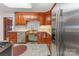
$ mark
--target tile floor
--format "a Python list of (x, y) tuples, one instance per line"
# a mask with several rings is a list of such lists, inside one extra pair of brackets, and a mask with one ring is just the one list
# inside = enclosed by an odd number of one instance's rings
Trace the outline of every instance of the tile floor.
[[(22, 44), (27, 46), (27, 50), (22, 54), (19, 56), (48, 56), (50, 53), (46, 44), (40, 44), (32, 43), (28, 43), (26, 44)], [(56, 48), (54, 44), (52, 44), (52, 56), (56, 56), (57, 55), (56, 52)], [(16, 46), (20, 44), (18, 44), (13, 45)]]
[[(19, 56), (48, 56), (50, 53), (48, 49), (46, 44), (40, 44), (32, 43), (28, 43), (26, 44), (20, 44), (22, 45), (26, 45), (27, 46), (27, 50), (23, 53)], [(63, 55), (68, 56), (78, 56), (75, 51), (73, 53), (71, 50), (67, 49), (65, 50), (65, 54)], [(52, 56), (57, 56), (57, 54), (56, 45), (52, 44)], [(14, 46), (21, 45), (19, 44), (15, 44)]]

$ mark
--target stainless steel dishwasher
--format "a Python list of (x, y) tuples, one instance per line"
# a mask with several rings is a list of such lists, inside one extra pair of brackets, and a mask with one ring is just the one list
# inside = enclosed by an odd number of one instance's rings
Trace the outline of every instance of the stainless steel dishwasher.
[(25, 32), (17, 32), (17, 43), (25, 43), (26, 42), (25, 37)]

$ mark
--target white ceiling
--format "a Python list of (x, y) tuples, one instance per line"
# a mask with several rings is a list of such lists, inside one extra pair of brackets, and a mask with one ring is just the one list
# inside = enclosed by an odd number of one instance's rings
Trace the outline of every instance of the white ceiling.
[(19, 12), (45, 12), (51, 9), (54, 4), (55, 3), (31, 3), (32, 7), (33, 8), (10, 8), (1, 3), (0, 4), (0, 12), (10, 13)]

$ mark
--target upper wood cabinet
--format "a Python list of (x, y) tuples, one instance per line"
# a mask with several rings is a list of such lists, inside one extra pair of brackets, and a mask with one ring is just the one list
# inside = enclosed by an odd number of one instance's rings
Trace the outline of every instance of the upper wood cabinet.
[(32, 21), (36, 20), (40, 22), (40, 25), (49, 25), (50, 23), (50, 16), (49, 18), (50, 14), (51, 13), (45, 12), (16, 12), (16, 17), (15, 24), (18, 25), (24, 25), (28, 23), (30, 21)]
[(15, 24), (18, 25), (25, 25), (26, 24), (26, 20), (24, 19), (23, 14), (16, 13), (16, 17)]
[(39, 13), (39, 19), (40, 25), (45, 25), (45, 14), (43, 13)]
[(51, 25), (51, 12), (46, 12), (45, 15), (45, 21), (46, 19), (45, 24), (46, 25)]

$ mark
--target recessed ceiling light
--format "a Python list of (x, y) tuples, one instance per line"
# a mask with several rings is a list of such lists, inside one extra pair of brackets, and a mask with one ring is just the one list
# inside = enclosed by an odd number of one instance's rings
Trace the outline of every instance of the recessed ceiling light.
[(4, 5), (10, 8), (32, 8), (32, 5), (29, 3), (3, 3)]

